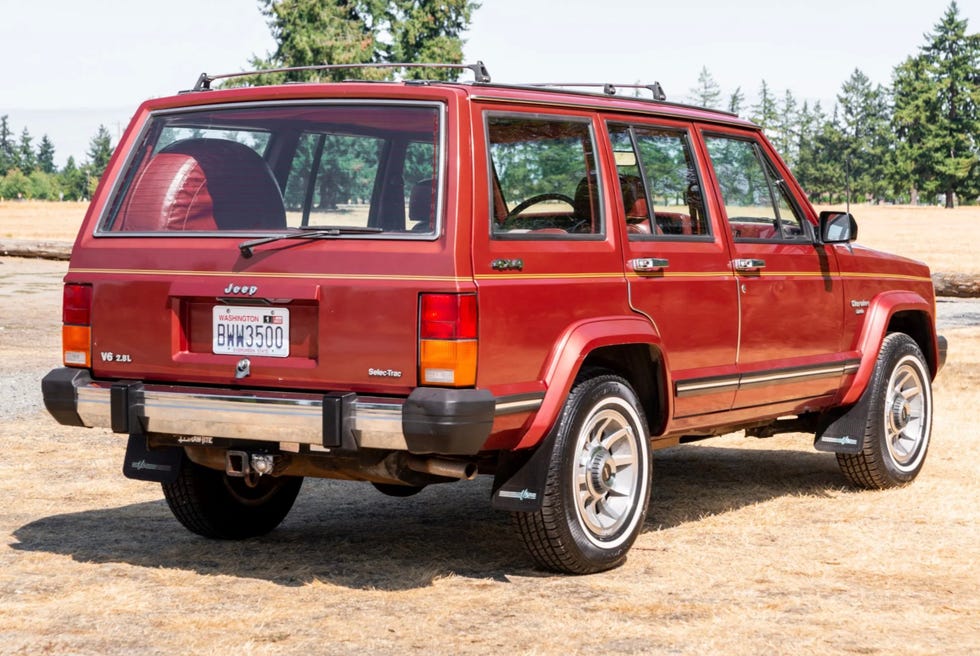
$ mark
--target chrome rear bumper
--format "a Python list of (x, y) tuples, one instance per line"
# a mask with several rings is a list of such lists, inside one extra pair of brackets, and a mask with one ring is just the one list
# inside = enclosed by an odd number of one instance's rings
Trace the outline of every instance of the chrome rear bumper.
[[(204, 391), (193, 388), (165, 387), (148, 385), (143, 388), (143, 415), (145, 432), (308, 444), (323, 444), (323, 395), (280, 393), (275, 394), (232, 391)], [(354, 402), (352, 428), (359, 447), (408, 450), (401, 429), (401, 402), (384, 401), (360, 398)], [(111, 388), (93, 385), (78, 388), (78, 413), (85, 427), (111, 427)]]
[(146, 433), (298, 444), (327, 448), (403, 450), (418, 453), (477, 453), (488, 437), (493, 423), (495, 401), (488, 392), (476, 390), (436, 390), (420, 387), (407, 398), (370, 397), (353, 394), (326, 394), (256, 390), (241, 390), (92, 380), (86, 370), (63, 368), (51, 371), (42, 383), (45, 405), (61, 424), (110, 428), (118, 433), (139, 430)]

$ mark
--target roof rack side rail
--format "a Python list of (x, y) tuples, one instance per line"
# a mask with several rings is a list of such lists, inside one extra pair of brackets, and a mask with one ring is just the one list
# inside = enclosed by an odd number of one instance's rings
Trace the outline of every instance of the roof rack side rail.
[(353, 64), (329, 64), (266, 69), (214, 75), (203, 73), (199, 76), (192, 90), (196, 92), (210, 90), (214, 81), (231, 78), (253, 76), (270, 73), (279, 73), (299, 71), (322, 71), (352, 69), (435, 69), (468, 70), (474, 73), (475, 82), (481, 84), (487, 84), (491, 83), (491, 77), (484, 63), (478, 60), (475, 64), (408, 63), (375, 63)]
[(666, 95), (660, 83), (656, 82), (647, 85), (637, 84), (588, 83), (559, 83), (552, 82), (548, 83), (532, 83), (527, 86), (536, 87), (601, 88), (603, 93), (616, 96), (619, 88), (634, 89), (643, 89), (650, 92), (654, 101), (662, 102), (666, 100)]

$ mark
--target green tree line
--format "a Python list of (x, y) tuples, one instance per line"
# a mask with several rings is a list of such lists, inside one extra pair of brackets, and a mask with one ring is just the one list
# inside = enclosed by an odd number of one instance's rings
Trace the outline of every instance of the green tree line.
[[(917, 51), (894, 68), (890, 86), (875, 84), (858, 68), (842, 85), (833, 108), (799, 101), (789, 89), (780, 95), (763, 80), (755, 103), (748, 107), (741, 86), (725, 97), (705, 66), (687, 100), (695, 104), (744, 114), (763, 127), (814, 202), (836, 203), (845, 201), (958, 204), (980, 202), (980, 34), (971, 34), (954, 0)], [(266, 16), (277, 45), (275, 51), (249, 61), (258, 70), (326, 63), (461, 62), (463, 35), (478, 4), (467, 0), (259, 0), (260, 11)], [(90, 196), (113, 151), (108, 132), (102, 125), (92, 140), (86, 159), (79, 164), (71, 157), (61, 171), (54, 168), (54, 146), (45, 135), (36, 146), (26, 127), (17, 141), (4, 116), (0, 121), (0, 198), (82, 198)], [(305, 72), (267, 73), (257, 78), (239, 78), (238, 85), (330, 79), (336, 75)], [(408, 70), (402, 75), (455, 78), (454, 72)], [(366, 70), (358, 76), (381, 79), (391, 77), (391, 70)]]
[(82, 200), (91, 196), (112, 155), (113, 148), (108, 130), (102, 124), (91, 139), (86, 159), (79, 164), (71, 155), (60, 170), (55, 164), (55, 147), (46, 134), (34, 146), (34, 138), (26, 127), (21, 131), (19, 139), (15, 139), (8, 115), (0, 116), (0, 199), (67, 200)]
[(781, 96), (762, 81), (756, 103), (747, 108), (741, 87), (726, 98), (706, 67), (702, 68), (697, 83), (687, 98), (693, 104), (745, 114), (763, 128), (813, 201), (828, 203), (855, 202), (943, 203), (946, 207), (980, 202), (980, 34), (969, 34), (967, 20), (961, 18), (954, 0), (918, 50), (894, 68), (890, 87), (874, 83), (858, 68), (841, 86), (834, 107), (828, 111), (819, 103), (799, 102), (789, 89)]

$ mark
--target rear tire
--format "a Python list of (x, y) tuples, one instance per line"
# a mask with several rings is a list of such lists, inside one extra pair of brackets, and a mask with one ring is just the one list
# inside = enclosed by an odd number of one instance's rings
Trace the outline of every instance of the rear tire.
[(229, 477), (224, 472), (207, 468), (185, 459), (177, 479), (172, 483), (163, 483), (162, 487), (167, 502), (176, 519), (189, 530), (205, 537), (219, 539), (241, 539), (263, 535), (277, 527), (289, 512), (302, 485), (303, 477), (283, 477), (262, 476), (254, 479), (254, 487), (249, 486), (244, 478)]
[(541, 567), (565, 573), (586, 574), (607, 570), (621, 565), (644, 523), (650, 492), (651, 462), (647, 426), (635, 394), (626, 381), (614, 375), (601, 375), (578, 382), (567, 399), (558, 422), (541, 510), (513, 513), (515, 525), (530, 554)]
[(883, 341), (869, 385), (869, 392), (872, 396), (866, 419), (863, 449), (859, 454), (837, 454), (838, 463), (844, 476), (854, 485), (868, 489), (884, 489), (908, 484), (916, 478), (924, 463), (930, 439), (932, 418), (932, 397), (929, 370), (922, 352), (912, 338), (902, 333), (891, 333)]

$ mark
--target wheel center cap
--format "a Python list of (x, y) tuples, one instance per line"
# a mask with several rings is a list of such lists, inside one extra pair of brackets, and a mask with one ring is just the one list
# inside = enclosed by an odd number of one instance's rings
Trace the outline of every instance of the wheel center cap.
[(604, 494), (612, 489), (615, 483), (616, 476), (611, 453), (606, 449), (598, 446), (590, 455), (588, 468), (590, 485), (594, 491), (600, 494)]
[(896, 398), (893, 404), (892, 411), (892, 419), (896, 428), (900, 430), (905, 428), (908, 424), (911, 418), (911, 413), (909, 405), (904, 398)]

